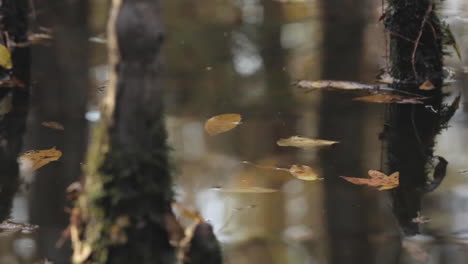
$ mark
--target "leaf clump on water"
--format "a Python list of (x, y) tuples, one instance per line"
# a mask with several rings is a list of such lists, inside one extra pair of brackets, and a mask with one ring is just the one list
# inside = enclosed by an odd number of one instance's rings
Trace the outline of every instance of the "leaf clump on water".
[(57, 160), (62, 156), (62, 152), (54, 147), (50, 149), (40, 150), (34, 150), (28, 151), (22, 155), (19, 159), (20, 159), (21, 163), (30, 163), (31, 168), (33, 171), (38, 169), (53, 161)]
[(395, 172), (388, 176), (380, 171), (374, 170), (369, 170), (368, 173), (371, 178), (359, 178), (340, 176), (342, 178), (351, 183), (359, 185), (367, 185), (372, 187), (376, 187), (380, 190), (386, 190), (395, 188), (399, 186), (399, 172)]
[(277, 145), (280, 146), (285, 146), (303, 148), (311, 148), (325, 146), (330, 146), (339, 143), (338, 141), (334, 141), (319, 139), (313, 139), (305, 137), (297, 136), (292, 136), (292, 137), (285, 139), (281, 139), (277, 141)]
[(241, 115), (239, 114), (220, 114), (222, 115), (217, 115), (212, 117), (206, 121), (205, 126), (205, 131), (211, 136), (226, 132), (234, 128), (238, 125), (240, 124), (241, 119)]

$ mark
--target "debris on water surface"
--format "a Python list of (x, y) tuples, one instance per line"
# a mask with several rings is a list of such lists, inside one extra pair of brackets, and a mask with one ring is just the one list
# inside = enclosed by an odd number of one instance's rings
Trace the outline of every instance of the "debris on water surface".
[(241, 120), (241, 115), (239, 114), (220, 114), (222, 115), (217, 115), (212, 117), (206, 121), (205, 126), (205, 131), (211, 136), (213, 136), (231, 130), (240, 124)]
[(36, 170), (44, 166), (53, 161), (57, 161), (62, 156), (62, 152), (54, 147), (50, 149), (40, 150), (34, 150), (28, 151), (22, 155), (19, 159), (21, 163), (26, 164), (30, 166), (32, 170)]
[(425, 97), (415, 97), (405, 96), (394, 94), (375, 94), (377, 95), (372, 95), (353, 98), (354, 101), (368, 102), (373, 103), (388, 103), (407, 104), (423, 104), (423, 103), (422, 99), (425, 99)]
[(380, 190), (385, 190), (392, 189), (398, 187), (399, 183), (399, 172), (395, 172), (388, 176), (380, 171), (374, 170), (369, 170), (368, 173), (371, 178), (359, 178), (340, 176), (342, 178), (351, 183), (359, 185), (367, 185), (372, 187), (376, 187)]
[(319, 139), (314, 139), (298, 136), (292, 136), (292, 137), (285, 139), (281, 139), (277, 141), (277, 145), (280, 146), (285, 146), (303, 148), (311, 148), (325, 146), (330, 146), (338, 143), (340, 142), (327, 140)]
[(64, 126), (61, 124), (57, 122), (53, 121), (45, 121), (41, 123), (42, 126), (57, 130), (64, 130)]

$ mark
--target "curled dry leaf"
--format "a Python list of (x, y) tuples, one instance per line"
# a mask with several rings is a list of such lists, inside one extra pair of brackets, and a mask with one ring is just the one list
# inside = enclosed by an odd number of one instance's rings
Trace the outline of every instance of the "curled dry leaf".
[(379, 171), (375, 170), (369, 170), (368, 173), (371, 178), (359, 178), (340, 176), (342, 178), (354, 184), (363, 185), (367, 185), (373, 187), (378, 187), (378, 190), (385, 190), (392, 189), (398, 187), (399, 183), (399, 172), (395, 172), (388, 176), (385, 174)]
[(308, 181), (320, 180), (324, 178), (319, 178), (318, 173), (312, 168), (308, 166), (304, 165), (292, 165), (289, 170), (289, 171), (292, 175), (298, 179)]
[(45, 121), (41, 123), (42, 125), (42, 126), (57, 130), (64, 130), (64, 126), (61, 124), (57, 122), (52, 121), (48, 121), (48, 122)]
[(31, 163), (31, 166), (30, 164), (32, 170), (36, 170), (40, 168), (53, 161), (57, 160), (62, 156), (62, 152), (54, 147), (53, 148), (44, 150), (36, 150), (28, 151), (21, 156), (20, 158), (20, 162), (23, 163)]
[(279, 190), (268, 188), (252, 186), (248, 186), (250, 187), (238, 187), (218, 188), (212, 188), (214, 189), (224, 193), (271, 193), (276, 192)]
[(214, 116), (207, 120), (205, 124), (205, 131), (211, 136), (213, 136), (221, 133), (226, 132), (234, 128), (238, 125), (240, 124), (241, 119), (241, 115), (237, 114), (224, 114), (220, 115)]
[(377, 88), (375, 87), (377, 86), (359, 83), (355, 82), (345, 81), (323, 80), (312, 81), (306, 80), (302, 80), (296, 83), (296, 85), (300, 88), (310, 91), (318, 89), (329, 89), (352, 90), (369, 90)]
[(277, 141), (277, 145), (280, 146), (298, 147), (301, 148), (310, 148), (324, 146), (330, 146), (338, 143), (340, 142), (327, 140), (319, 139), (314, 139), (298, 136), (292, 136), (292, 137), (285, 139), (281, 139)]
[(408, 104), (423, 104), (422, 100), (426, 98), (422, 97), (413, 97), (405, 96), (394, 94), (377, 94), (375, 95), (365, 96), (354, 98), (353, 100), (357, 101), (375, 103), (389, 103)]

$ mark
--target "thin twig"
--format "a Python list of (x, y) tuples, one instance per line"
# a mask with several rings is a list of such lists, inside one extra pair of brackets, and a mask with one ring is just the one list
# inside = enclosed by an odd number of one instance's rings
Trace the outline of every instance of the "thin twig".
[(429, 15), (432, 11), (433, 7), (432, 3), (430, 3), (428, 8), (426, 12), (422, 21), (418, 35), (418, 36), (416, 39), (416, 40), (412, 54), (411, 61), (412, 59), (412, 69), (417, 80), (418, 76), (416, 69), (415, 62), (416, 52), (421, 38), (423, 34), (424, 25), (426, 24)]

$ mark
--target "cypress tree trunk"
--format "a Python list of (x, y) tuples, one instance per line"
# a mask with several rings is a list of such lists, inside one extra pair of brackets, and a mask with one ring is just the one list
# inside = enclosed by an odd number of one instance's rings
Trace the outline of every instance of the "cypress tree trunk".
[[(12, 205), (12, 201), (19, 185), (18, 168), (17, 158), (22, 147), (29, 101), (29, 84), (30, 74), (29, 69), (30, 59), (29, 48), (25, 47), (15, 47), (10, 49), (11, 53), (12, 65), (11, 69), (0, 68), (2, 78), (18, 78), (24, 85), (15, 84), (11, 87), (0, 87), (0, 100), (1, 104), (0, 123), (0, 184), (1, 188), (0, 195), (0, 221), (3, 221), (10, 217), (10, 213)], [(23, 43), (27, 41), (27, 18), (28, 6), (26, 0), (9, 0), (0, 2), (0, 23), (3, 31), (0, 37), (0, 45), (8, 46), (7, 34), (11, 42)]]
[[(434, 156), (435, 137), (446, 125), (456, 108), (456, 104), (450, 107), (444, 106), (442, 102), (443, 66), (443, 42), (447, 37), (436, 12), (436, 5), (430, 0), (389, 0), (384, 22), (387, 30), (390, 34), (390, 60), (391, 66), (390, 73), (395, 80), (393, 84), (394, 88), (421, 94), (430, 98), (426, 100), (424, 105), (404, 105), (396, 104), (388, 106), (384, 136), (386, 140), (387, 162), (389, 173), (400, 171), (400, 186), (392, 191), (394, 213), (406, 235), (413, 235), (419, 233), (419, 224), (413, 221), (421, 209), (421, 202), (424, 194), (436, 188), (445, 175), (447, 161), (441, 157)], [(418, 88), (424, 81), (430, 81), (434, 86), (433, 90), (425, 91)], [(429, 174), (433, 174), (433, 178), (429, 178)]]
[(93, 143), (89, 152), (86, 168), (85, 191), (80, 198), (72, 216), (71, 234), (74, 245), (73, 262), (78, 263), (141, 263), (175, 263), (175, 251), (170, 242), (169, 225), (175, 224), (170, 205), (173, 195), (167, 155), (166, 132), (164, 127), (161, 86), (159, 82), (160, 64), (160, 52), (164, 35), (160, 19), (160, 1), (152, 0), (114, 0), (112, 12), (108, 30), (111, 70), (109, 85), (102, 109), (102, 120), (94, 131)]

